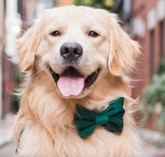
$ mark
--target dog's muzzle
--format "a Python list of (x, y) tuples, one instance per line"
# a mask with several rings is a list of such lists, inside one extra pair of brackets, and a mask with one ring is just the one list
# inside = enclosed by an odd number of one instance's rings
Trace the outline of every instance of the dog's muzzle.
[(67, 97), (70, 96), (77, 96), (85, 90), (85, 88), (89, 88), (96, 80), (100, 71), (100, 68), (97, 69), (89, 75), (87, 76), (85, 76), (80, 72), (81, 70), (79, 66), (79, 60), (83, 54), (83, 50), (80, 44), (73, 42), (67, 42), (63, 44), (60, 49), (60, 55), (62, 56), (63, 60), (63, 65), (64, 69), (62, 73), (61, 74), (57, 74), (50, 66), (49, 70), (54, 80), (57, 85), (59, 90), (62, 95)]

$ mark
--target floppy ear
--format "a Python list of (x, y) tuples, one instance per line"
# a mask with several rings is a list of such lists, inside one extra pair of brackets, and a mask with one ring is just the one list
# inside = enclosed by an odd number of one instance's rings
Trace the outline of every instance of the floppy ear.
[(40, 37), (41, 39), (40, 32), (40, 26), (38, 21), (36, 21), (32, 27), (24, 33), (24, 35), (16, 41), (16, 45), (19, 52), (18, 55), (20, 62), (20, 67), (21, 67), (23, 71), (30, 71), (32, 69), (34, 62), (35, 58), (35, 54), (39, 46), (40, 42)]
[(120, 25), (119, 26), (118, 21), (115, 15), (112, 14), (110, 18), (111, 19), (110, 24), (110, 50), (108, 64), (109, 69), (112, 74), (117, 76), (121, 76), (124, 72), (125, 71), (131, 71), (134, 66), (135, 68), (135, 59), (140, 53), (140, 48), (139, 44), (135, 41), (131, 40), (131, 39), (126, 32), (124, 32)]

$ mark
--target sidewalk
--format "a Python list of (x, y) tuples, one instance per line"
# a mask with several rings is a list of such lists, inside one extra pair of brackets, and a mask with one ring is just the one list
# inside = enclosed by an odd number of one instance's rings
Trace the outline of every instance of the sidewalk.
[(6, 144), (12, 142), (12, 132), (14, 121), (16, 116), (13, 114), (8, 114), (5, 119), (6, 120), (0, 120), (0, 147), (1, 147)]

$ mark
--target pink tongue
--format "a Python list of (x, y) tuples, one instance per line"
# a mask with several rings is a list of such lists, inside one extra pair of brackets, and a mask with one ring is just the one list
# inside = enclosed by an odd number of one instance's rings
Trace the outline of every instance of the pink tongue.
[(61, 76), (58, 81), (57, 84), (60, 91), (63, 96), (68, 96), (72, 95), (76, 96), (80, 94), (82, 91), (84, 87), (84, 79), (83, 77), (79, 77), (65, 76)]

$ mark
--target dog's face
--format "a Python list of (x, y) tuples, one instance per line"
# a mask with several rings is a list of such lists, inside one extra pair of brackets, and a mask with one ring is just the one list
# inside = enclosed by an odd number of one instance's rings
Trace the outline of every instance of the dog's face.
[(103, 10), (86, 7), (67, 6), (59, 8), (47, 10), (44, 13), (24, 35), (24, 36), (17, 41), (18, 48), (20, 52), (19, 54), (22, 70), (27, 71), (37, 69), (37, 71), (45, 71), (45, 74), (49, 79), (55, 90), (60, 93), (61, 96), (67, 98), (81, 98), (87, 95), (96, 86), (100, 84), (102, 79), (107, 73), (111, 73), (112, 75), (119, 76), (123, 75), (124, 71), (130, 71), (134, 64), (135, 57), (140, 53), (138, 44), (130, 39), (126, 33), (121, 28), (117, 22), (116, 16)]

